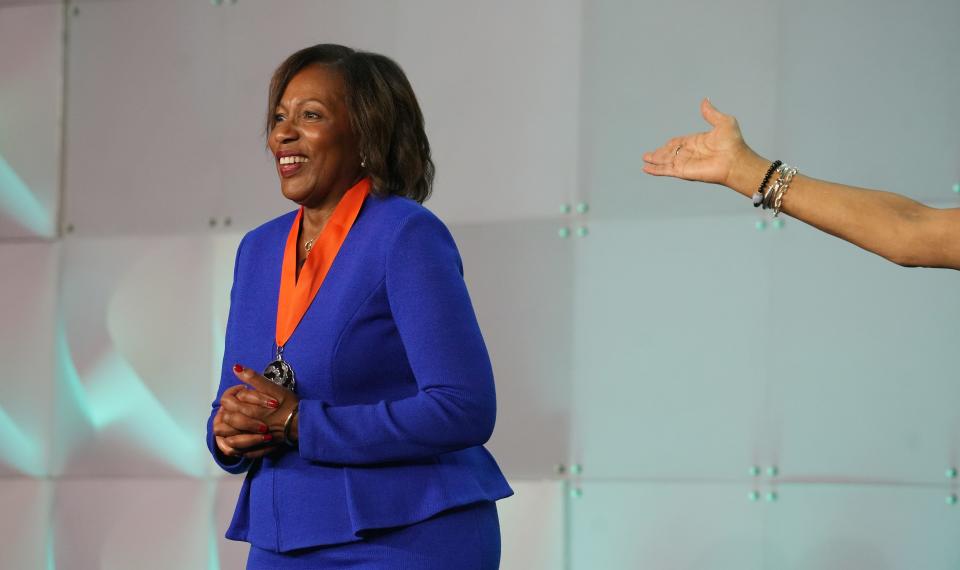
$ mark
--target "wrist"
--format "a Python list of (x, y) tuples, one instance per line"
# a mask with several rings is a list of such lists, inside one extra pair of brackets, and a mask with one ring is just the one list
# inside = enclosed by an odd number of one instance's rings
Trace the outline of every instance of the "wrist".
[(750, 197), (756, 192), (771, 162), (747, 147), (733, 162), (724, 185), (745, 196)]
[(283, 429), (283, 439), (284, 443), (290, 446), (294, 446), (297, 442), (298, 438), (298, 423), (299, 411), (298, 406), (295, 406), (289, 413), (284, 422)]

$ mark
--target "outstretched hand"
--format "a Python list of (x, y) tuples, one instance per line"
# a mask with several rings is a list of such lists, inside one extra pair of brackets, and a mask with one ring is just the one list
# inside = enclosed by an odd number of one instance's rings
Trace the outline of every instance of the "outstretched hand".
[[(284, 423), (291, 412), (297, 408), (299, 401), (295, 393), (273, 383), (251, 369), (238, 365), (234, 369), (235, 374), (242, 384), (227, 389), (221, 397), (219, 409), (214, 419), (213, 429), (217, 445), (225, 455), (252, 458), (260, 457), (273, 451), (284, 442)], [(290, 436), (297, 435), (295, 430)]]
[(700, 111), (706, 122), (712, 126), (711, 131), (672, 138), (663, 146), (652, 152), (643, 154), (644, 172), (658, 176), (669, 176), (689, 180), (720, 184), (731, 186), (732, 173), (740, 165), (749, 161), (755, 154), (744, 141), (737, 120), (732, 116), (724, 114), (717, 110), (707, 98), (701, 102)]

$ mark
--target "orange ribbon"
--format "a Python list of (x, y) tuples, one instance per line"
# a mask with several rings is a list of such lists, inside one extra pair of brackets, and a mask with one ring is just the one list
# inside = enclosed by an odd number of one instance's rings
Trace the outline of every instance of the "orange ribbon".
[(303, 207), (298, 211), (287, 238), (282, 264), (276, 326), (276, 339), (277, 347), (282, 347), (287, 342), (302, 319), (320, 288), (341, 247), (358, 215), (361, 207), (370, 190), (370, 179), (364, 178), (345, 193), (312, 247), (300, 272), (299, 280), (296, 275), (298, 236), (300, 224), (303, 214)]

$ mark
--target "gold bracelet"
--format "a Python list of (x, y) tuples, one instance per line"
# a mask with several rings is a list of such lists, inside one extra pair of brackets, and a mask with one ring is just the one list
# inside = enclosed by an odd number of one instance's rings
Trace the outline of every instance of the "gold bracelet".
[(284, 423), (283, 429), (284, 443), (289, 446), (293, 447), (294, 445), (290, 438), (290, 434), (292, 426), (292, 421), (295, 415), (297, 415), (298, 407), (295, 407), (290, 413), (287, 417)]

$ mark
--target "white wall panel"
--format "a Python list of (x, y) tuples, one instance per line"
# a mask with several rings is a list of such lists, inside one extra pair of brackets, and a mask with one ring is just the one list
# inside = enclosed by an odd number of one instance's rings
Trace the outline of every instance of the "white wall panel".
[[(221, 224), (226, 216), (238, 227), (250, 227), (290, 208), (280, 195), (272, 161), (263, 147), (262, 129), (269, 76), (286, 55), (316, 42), (338, 42), (391, 55), (407, 70), (424, 109), (438, 167), (437, 198), (430, 205), (447, 221), (546, 218), (576, 192), (579, 8), (576, 2), (504, 5), (433, 2), (404, 4), (364, 2), (291, 3), (282, 11), (297, 18), (277, 18), (275, 5), (256, 3), (214, 5), (183, 1), (160, 4), (142, 1), (82, 3), (78, 15), (71, 15), (69, 117), (67, 145), (67, 222), (85, 234), (200, 231), (212, 216)], [(501, 17), (509, 5), (511, 18)]]
[(237, 500), (243, 481), (243, 475), (226, 475), (215, 483), (214, 522), (212, 531), (217, 545), (216, 552), (220, 568), (225, 569), (244, 568), (249, 550), (249, 543), (229, 540), (224, 536), (233, 516)]
[(220, 127), (223, 104), (223, 69), (220, 44), (221, 12), (210, 3), (185, 0), (159, 2), (135, 0), (118, 2), (81, 2), (76, 13), (70, 11), (68, 58), (69, 87), (67, 100), (65, 219), (81, 235), (196, 232), (206, 229), (209, 218), (225, 212), (221, 149), (227, 142)]
[(812, 176), (893, 191), (925, 200), (953, 197), (952, 185), (960, 181), (960, 116), (956, 103), (960, 98), (960, 4), (954, 0), (926, 0), (914, 4), (890, 0), (817, 0), (787, 4), (780, 21), (781, 68), (777, 122), (777, 156)]
[(62, 88), (63, 8), (58, 4), (42, 5), (0, 6), (0, 239), (32, 236), (53, 237), (57, 231), (60, 173)]
[(0, 298), (0, 361), (5, 371), (4, 379), (0, 383), (0, 476), (42, 476), (48, 473), (52, 417), (54, 412), (55, 340), (59, 245), (47, 243), (5, 243), (0, 246), (0, 269), (3, 275), (3, 293)]
[(770, 388), (770, 422), (766, 428), (774, 442), (783, 476), (805, 478), (853, 478), (870, 481), (942, 481), (943, 473), (960, 451), (960, 414), (957, 410), (960, 392), (955, 354), (960, 341), (960, 273), (925, 269), (906, 270), (796, 222), (781, 232), (772, 234), (770, 324), (764, 345)]
[(768, 445), (763, 430), (765, 401), (761, 347), (768, 286), (763, 235), (755, 230), (751, 217), (721, 217), (665, 221), (592, 223), (588, 237), (577, 238), (574, 333), (574, 459), (583, 465), (584, 473), (592, 477), (627, 477), (730, 478), (742, 476)]
[(223, 333), (214, 327), (212, 283), (213, 254), (209, 238), (159, 238), (115, 239), (89, 238), (68, 240), (64, 246), (62, 306), (65, 328), (61, 359), (66, 363), (62, 372), (60, 403), (66, 410), (59, 417), (58, 471), (73, 475), (164, 474), (201, 475), (210, 463), (203, 436), (212, 389), (214, 337)]
[(625, 218), (743, 211), (747, 203), (727, 191), (642, 174), (642, 152), (657, 148), (672, 137), (709, 129), (699, 114), (699, 101), (708, 96), (720, 110), (739, 115), (747, 140), (763, 149), (773, 140), (778, 72), (777, 25), (778, 2), (768, 0), (643, 2), (604, 0), (584, 2), (581, 159), (581, 178), (595, 216)]
[(845, 570), (856, 569), (887, 570), (910, 568), (945, 570), (956, 567), (960, 560), (960, 543), (956, 539), (960, 530), (960, 507), (947, 505), (944, 500), (945, 492), (933, 488), (836, 486), (791, 486), (781, 488), (777, 503), (769, 505), (764, 534), (764, 568), (776, 568), (786, 570)]
[(761, 530), (766, 504), (748, 501), (746, 492), (736, 485), (702, 484), (647, 484), (627, 482), (584, 482), (580, 488), (581, 496), (570, 499), (572, 569), (577, 570), (607, 569), (616, 570), (659, 568), (675, 570), (709, 570), (722, 568), (755, 569), (766, 568), (762, 563)]
[(498, 398), (498, 418), (490, 448), (509, 478), (533, 479), (553, 476), (555, 465), (565, 462), (569, 455), (572, 346), (572, 320), (573, 248), (570, 240), (558, 239), (556, 222), (529, 222), (455, 226), (453, 230), (464, 262), (465, 275), (494, 368)]
[(512, 497), (499, 501), (497, 505), (500, 521), (502, 541), (501, 570), (555, 570), (564, 567), (565, 539), (564, 484), (560, 482), (532, 481), (514, 481), (510, 483), (516, 493)]
[(0, 568), (10, 569), (52, 568), (53, 554), (51, 547), (55, 538), (51, 530), (52, 483), (45, 480), (35, 479), (5, 478), (0, 480), (0, 503), (3, 507), (0, 511), (0, 536), (2, 536), (2, 548), (0, 548)]
[(560, 205), (577, 195), (578, 108), (580, 77), (580, 2), (576, 0), (489, 1), (484, 2), (421, 0), (400, 3), (396, 22), (397, 58), (407, 71), (421, 101), (437, 166), (436, 196), (429, 204), (441, 217), (450, 222), (511, 220), (551, 217)]
[(54, 511), (57, 567), (66, 570), (127, 570), (134, 568), (147, 570), (192, 569), (211, 568), (211, 558), (217, 554), (210, 527), (214, 495), (212, 483), (200, 480), (178, 480), (145, 478), (115, 479), (63, 480), (57, 482)]

